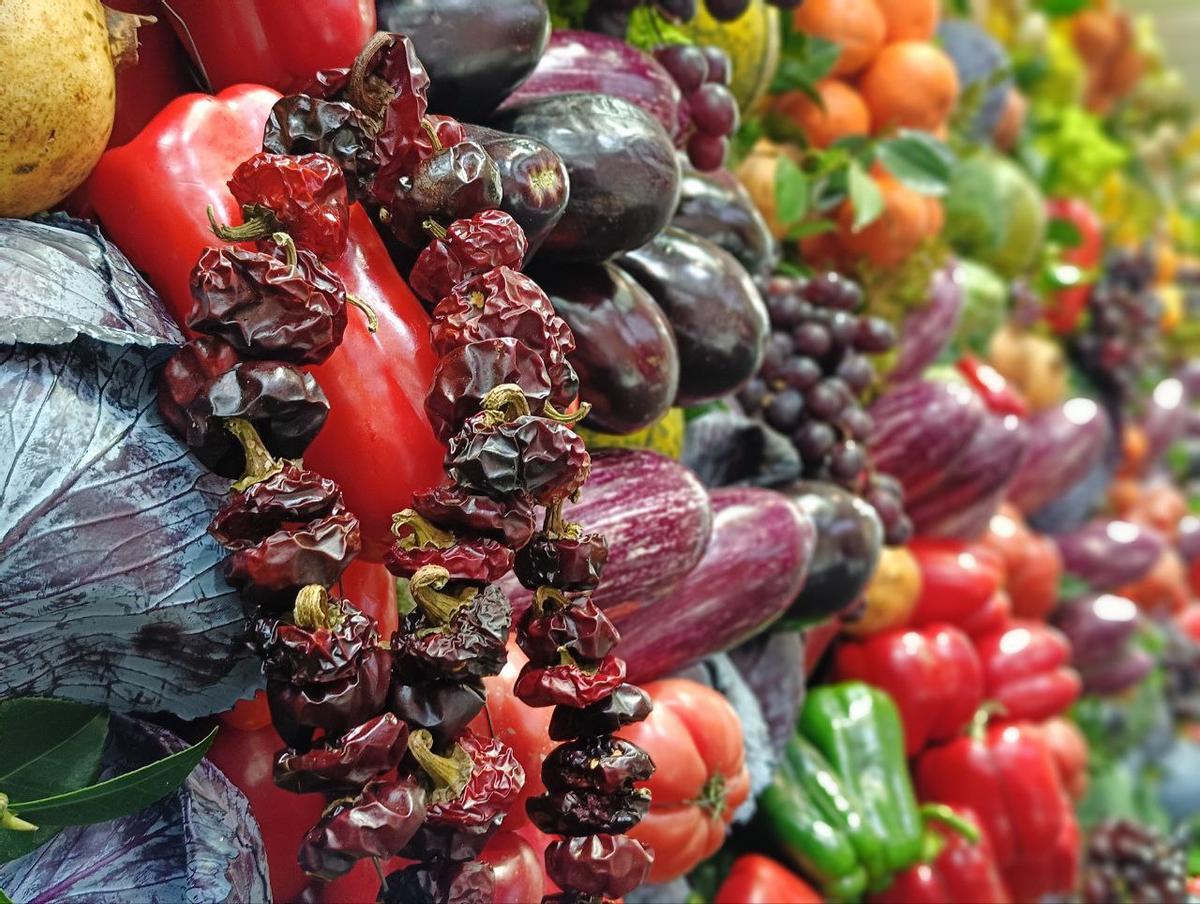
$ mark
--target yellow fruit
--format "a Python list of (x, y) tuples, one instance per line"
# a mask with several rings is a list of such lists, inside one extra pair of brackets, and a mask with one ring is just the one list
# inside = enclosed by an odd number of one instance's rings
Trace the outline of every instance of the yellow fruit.
[(1068, 371), (1061, 347), (1057, 342), (1019, 330), (1010, 323), (994, 334), (988, 348), (989, 362), (1026, 400), (1031, 410), (1037, 412), (1060, 404), (1066, 397)]
[(685, 423), (683, 409), (673, 408), (658, 421), (644, 429), (628, 435), (613, 435), (580, 427), (576, 430), (584, 440), (589, 450), (608, 448), (624, 448), (649, 449), (675, 459), (682, 457)]
[(885, 547), (882, 551), (874, 574), (865, 591), (866, 612), (861, 618), (843, 627), (843, 633), (858, 637), (869, 636), (904, 625), (908, 621), (921, 591), (922, 580), (919, 567), (913, 554), (905, 547)]
[(790, 148), (776, 144), (766, 139), (760, 139), (735, 170), (735, 175), (745, 188), (762, 214), (776, 240), (784, 240), (790, 225), (780, 221), (777, 212), (775, 198), (775, 176), (780, 158), (786, 154), (795, 155)]
[(766, 94), (779, 63), (780, 49), (779, 11), (762, 0), (753, 0), (743, 15), (729, 22), (720, 22), (712, 18), (703, 3), (698, 4), (697, 14), (680, 28), (699, 44), (713, 45), (722, 49), (729, 55), (732, 65), (732, 81), (730, 87), (743, 113), (753, 108)]

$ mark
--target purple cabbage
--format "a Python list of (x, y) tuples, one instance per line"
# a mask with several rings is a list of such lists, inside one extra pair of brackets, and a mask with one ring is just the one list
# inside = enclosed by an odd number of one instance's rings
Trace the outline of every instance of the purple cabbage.
[(1155, 530), (1127, 521), (1100, 519), (1091, 522), (1076, 531), (1054, 537), (1062, 557), (1065, 572), (1081, 579), (1098, 591), (1108, 591), (1140, 580), (1151, 570), (1166, 549), (1165, 541)]
[(1091, 399), (1078, 397), (1034, 415), (1028, 422), (1030, 437), (1029, 451), (1008, 492), (1008, 499), (1026, 515), (1036, 512), (1084, 480), (1103, 460), (1112, 436), (1110, 421), (1104, 410)]
[(952, 263), (934, 273), (925, 303), (905, 317), (900, 333), (896, 361), (887, 375), (888, 383), (899, 384), (916, 378), (937, 359), (954, 335), (963, 308), (965, 297), (962, 270)]

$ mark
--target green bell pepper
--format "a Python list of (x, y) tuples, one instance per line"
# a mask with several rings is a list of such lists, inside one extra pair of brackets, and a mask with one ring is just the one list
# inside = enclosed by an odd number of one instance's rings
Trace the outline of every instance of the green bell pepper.
[(758, 803), (761, 822), (784, 856), (818, 886), (826, 900), (853, 901), (861, 897), (867, 886), (867, 875), (859, 847), (875, 843), (864, 834), (858, 803), (851, 798), (829, 764), (813, 745), (797, 734), (789, 741), (771, 785), (763, 793)]
[(889, 885), (892, 875), (918, 862), (922, 854), (924, 826), (907, 767), (902, 724), (894, 703), (886, 693), (859, 681), (815, 688), (807, 696), (799, 722), (799, 732), (825, 756), (851, 799), (858, 802), (861, 821), (860, 841), (856, 847), (868, 876), (868, 890), (879, 890)]

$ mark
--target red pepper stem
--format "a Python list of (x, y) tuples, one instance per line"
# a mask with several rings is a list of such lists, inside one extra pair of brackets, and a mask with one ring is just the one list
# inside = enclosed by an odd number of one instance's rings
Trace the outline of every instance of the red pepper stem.
[(973, 845), (979, 843), (980, 837), (979, 829), (973, 824), (956, 813), (948, 806), (944, 804), (925, 804), (920, 807), (920, 813), (924, 820), (939, 823), (949, 828), (961, 836), (969, 843)]
[(409, 734), (408, 751), (433, 782), (434, 788), (429, 797), (429, 803), (443, 803), (457, 799), (462, 793), (471, 778), (474, 768), (474, 763), (467, 752), (458, 744), (454, 745), (449, 756), (442, 756), (434, 752), (432, 734), (426, 729), (420, 729)]
[(367, 320), (367, 326), (368, 332), (373, 334), (377, 332), (379, 323), (377, 315), (373, 307), (360, 297), (351, 293), (347, 292), (345, 296), (347, 303), (360, 310), (365, 316)]
[(8, 809), (9, 797), (0, 791), (0, 829), (22, 832), (36, 831), (38, 826), (22, 819)]
[(215, 216), (215, 211), (212, 205), (208, 205), (207, 214), (212, 232), (223, 241), (233, 243), (252, 241), (270, 236), (280, 231), (280, 223), (271, 211), (266, 208), (255, 205), (247, 205), (243, 206), (244, 221), (241, 225), (235, 226), (217, 223)]
[(445, 240), (448, 234), (445, 227), (432, 218), (427, 218), (422, 223), (422, 227), (434, 237), (439, 240)]
[(305, 586), (298, 592), (293, 610), (293, 619), (297, 626), (310, 631), (320, 628), (337, 629), (343, 620), (340, 610), (331, 604), (330, 596), (327, 589), (320, 585), (314, 584)]
[(544, 585), (535, 590), (533, 601), (534, 610), (540, 615), (565, 610), (570, 606), (570, 602), (562, 591), (556, 588)]
[(503, 383), (495, 386), (486, 393), (481, 400), (481, 407), (484, 412), (493, 413), (506, 422), (512, 422), (519, 418), (530, 414), (530, 409), (527, 398), (519, 385), (512, 383)]
[(285, 261), (291, 272), (291, 275), (296, 275), (298, 260), (298, 252), (294, 241), (288, 233), (281, 231), (273, 232), (271, 237), (278, 245), (284, 249), (285, 255)]
[(223, 425), (237, 440), (242, 447), (245, 459), (244, 475), (232, 485), (235, 491), (243, 491), (277, 473), (282, 470), (282, 463), (274, 459), (251, 422), (243, 418), (228, 418)]
[(433, 565), (426, 565), (417, 570), (409, 580), (409, 590), (413, 599), (427, 617), (436, 624), (444, 625), (449, 623), (458, 609), (467, 604), (473, 599), (477, 592), (473, 587), (467, 587), (456, 595), (442, 592), (450, 578), (448, 570), (441, 566)]
[(987, 726), (993, 716), (1003, 715), (1005, 711), (1004, 707), (998, 701), (986, 701), (976, 712), (968, 726), (967, 733), (972, 740), (982, 742), (985, 738)]
[(408, 508), (394, 514), (391, 532), (397, 539), (401, 548), (410, 549), (433, 547), (440, 549), (449, 549), (456, 541), (454, 534), (437, 527), (412, 509)]
[(585, 418), (590, 412), (592, 405), (588, 402), (580, 402), (575, 411), (570, 413), (559, 412), (553, 405), (547, 402), (544, 408), (544, 416), (557, 422), (572, 426)]
[(420, 125), (422, 129), (429, 138), (434, 152), (437, 153), (441, 151), (443, 147), (437, 135), (436, 130), (432, 123), (427, 118), (422, 118)]
[(367, 70), (377, 54), (383, 49), (392, 45), (394, 39), (388, 32), (378, 31), (368, 41), (359, 52), (352, 64), (349, 75), (348, 94), (351, 103), (360, 110), (373, 117), (377, 116), (386, 102), (383, 98), (368, 92), (366, 82)]

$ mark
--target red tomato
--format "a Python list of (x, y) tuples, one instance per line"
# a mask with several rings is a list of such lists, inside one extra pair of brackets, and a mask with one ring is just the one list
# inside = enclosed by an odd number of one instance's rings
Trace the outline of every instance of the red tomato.
[(502, 831), (491, 839), (480, 855), (480, 860), (490, 864), (494, 870), (495, 880), (494, 901), (499, 902), (539, 902), (544, 895), (546, 882), (542, 862), (542, 851), (519, 833), (512, 831)]
[(1005, 505), (990, 521), (988, 530), (981, 542), (1001, 558), (1004, 565), (1004, 586), (1009, 596), (1013, 615), (1023, 618), (1044, 620), (1056, 604), (1062, 569), (1061, 556), (1052, 538), (1030, 531), (1015, 508)]
[(652, 847), (656, 857), (650, 873), (650, 882), (667, 882), (684, 874), (715, 852), (724, 843), (728, 823), (749, 794), (749, 775), (746, 767), (741, 723), (735, 711), (719, 692), (687, 679), (667, 679), (643, 685), (654, 701), (654, 710), (646, 721), (624, 728), (619, 734), (648, 751), (657, 769), (647, 785), (653, 796), (648, 816), (628, 834)]
[(776, 861), (758, 854), (746, 854), (734, 861), (729, 873), (714, 897), (713, 904), (821, 904), (822, 898), (811, 886)]
[(1117, 594), (1134, 600), (1143, 611), (1169, 615), (1181, 611), (1187, 606), (1190, 599), (1189, 581), (1187, 571), (1182, 559), (1175, 550), (1167, 548), (1147, 574), (1139, 580), (1113, 591)]
[[(515, 833), (527, 841), (537, 854), (540, 863), (544, 863), (543, 853), (547, 845), (557, 838), (542, 832), (531, 822), (526, 821)], [(543, 866), (543, 877), (544, 895), (556, 894), (561, 890), (546, 873)]]
[(231, 709), (225, 712), (218, 714), (218, 718), (223, 725), (243, 731), (255, 731), (270, 725), (271, 721), (269, 707), (264, 690), (258, 690), (252, 698), (238, 700)]

